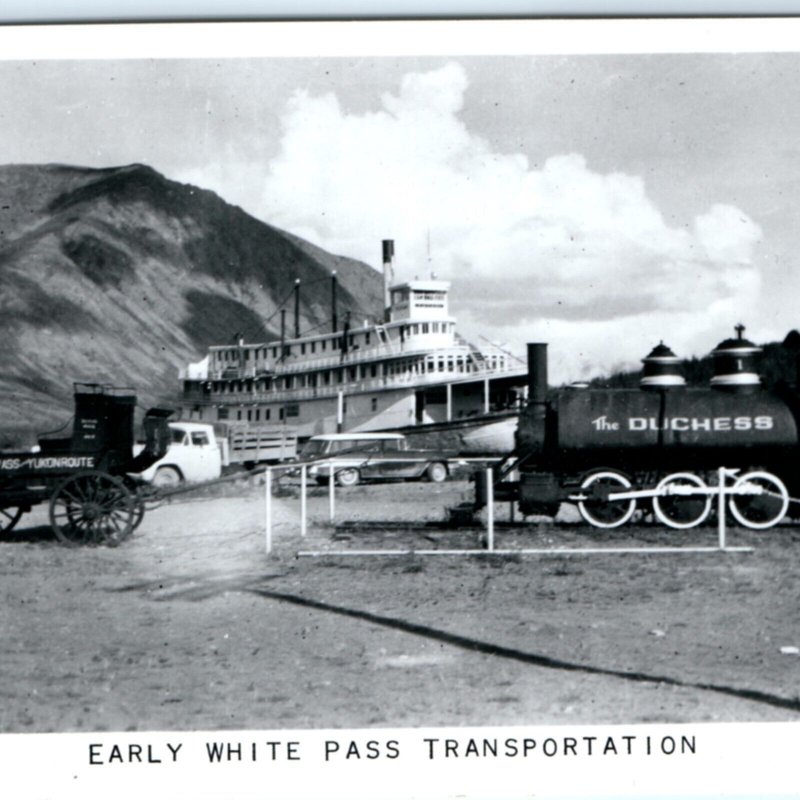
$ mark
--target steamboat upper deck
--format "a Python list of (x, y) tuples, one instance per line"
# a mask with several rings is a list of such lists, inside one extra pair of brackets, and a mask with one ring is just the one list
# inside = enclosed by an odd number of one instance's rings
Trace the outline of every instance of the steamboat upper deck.
[(341, 430), (371, 430), (461, 419), (512, 405), (520, 398), (526, 374), (523, 362), (497, 346), (479, 348), (465, 341), (456, 331), (456, 323), (448, 309), (449, 282), (432, 279), (402, 282), (390, 286), (384, 322), (364, 321), (360, 326), (351, 326), (349, 320), (337, 331), (251, 343), (239, 338), (232, 344), (211, 346), (205, 359), (182, 372), (185, 417), (201, 419), (218, 419), (257, 423), (289, 422), (300, 427), (300, 436)]

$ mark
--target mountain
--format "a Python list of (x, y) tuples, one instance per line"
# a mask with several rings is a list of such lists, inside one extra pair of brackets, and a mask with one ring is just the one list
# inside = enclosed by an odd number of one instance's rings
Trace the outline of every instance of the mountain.
[(381, 274), (362, 262), (330, 254), (306, 241), (258, 220), (209, 191), (172, 181), (147, 166), (137, 164), (101, 170), (59, 165), (0, 165), (0, 326), (4, 356), (0, 382), (0, 447), (25, 443), (72, 415), (72, 382), (95, 382), (135, 388), (141, 407), (176, 399), (179, 368), (203, 357), (208, 344), (230, 342), (238, 332), (251, 342), (279, 336), (279, 304), (286, 303), (288, 332), (294, 328), (292, 293), (296, 279), (300, 279), (300, 333), (330, 325), (331, 269), (338, 271), (337, 310), (340, 320), (348, 310), (357, 318), (380, 314), (383, 302)]

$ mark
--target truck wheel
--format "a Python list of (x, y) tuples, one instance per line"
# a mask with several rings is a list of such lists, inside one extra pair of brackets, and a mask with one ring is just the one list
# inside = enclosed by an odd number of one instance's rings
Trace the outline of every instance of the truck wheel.
[(163, 466), (158, 468), (153, 479), (152, 484), (157, 487), (165, 488), (169, 488), (177, 486), (181, 484), (183, 480), (182, 476), (176, 468), (168, 466)]
[(446, 465), (440, 462), (434, 462), (427, 467), (426, 474), (428, 481), (436, 483), (443, 482), (447, 477), (448, 473)]
[(358, 484), (360, 480), (360, 475), (358, 470), (353, 468), (345, 468), (336, 473), (336, 480), (338, 485), (343, 487), (354, 486)]

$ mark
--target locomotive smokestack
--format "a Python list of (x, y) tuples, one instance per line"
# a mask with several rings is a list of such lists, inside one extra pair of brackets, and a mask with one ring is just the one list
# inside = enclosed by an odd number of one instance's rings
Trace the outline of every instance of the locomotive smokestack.
[(382, 240), (382, 247), (383, 278), (384, 298), (384, 321), (389, 321), (390, 297), (390, 293), (389, 289), (394, 280), (393, 260), (394, 256), (394, 240)]
[(528, 343), (527, 348), (528, 372), (528, 384), (529, 402), (539, 405), (545, 405), (547, 397), (548, 382), (547, 365), (547, 343)]

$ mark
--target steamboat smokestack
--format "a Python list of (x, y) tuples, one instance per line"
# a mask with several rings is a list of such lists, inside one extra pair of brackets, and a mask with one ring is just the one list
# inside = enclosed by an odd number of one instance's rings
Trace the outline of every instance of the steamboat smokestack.
[(337, 331), (338, 322), (337, 317), (337, 274), (335, 270), (332, 272), (331, 289), (331, 309), (332, 331), (335, 335)]
[(389, 321), (390, 316), (389, 312), (390, 306), (390, 287), (394, 280), (393, 258), (394, 258), (394, 240), (382, 240), (383, 285), (384, 291), (384, 315), (385, 321)]
[(295, 280), (294, 293), (294, 323), (295, 321), (294, 334), (295, 338), (300, 338), (300, 280), (299, 278)]
[(547, 343), (528, 343), (527, 348), (528, 374), (528, 399), (532, 404), (541, 405), (546, 404), (548, 387)]

